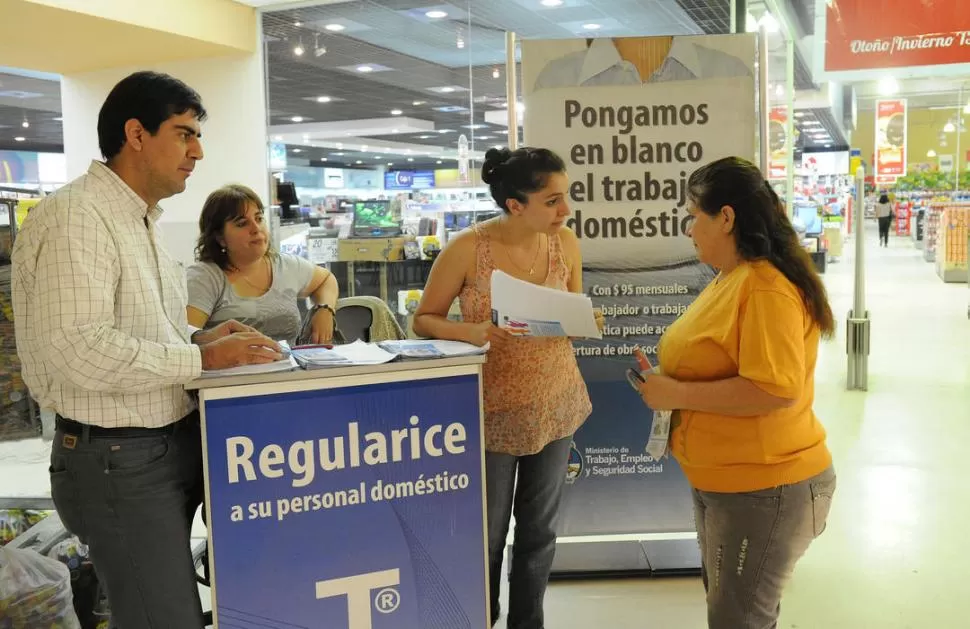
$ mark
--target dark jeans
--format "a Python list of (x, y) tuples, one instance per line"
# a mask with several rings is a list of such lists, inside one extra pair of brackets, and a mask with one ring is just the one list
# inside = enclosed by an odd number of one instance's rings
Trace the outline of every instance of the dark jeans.
[(707, 595), (709, 629), (773, 629), (777, 627), (782, 592), (797, 562), (811, 544), (824, 530), (836, 484), (835, 470), (831, 467), (820, 475), (802, 482), (754, 492), (736, 493), (693, 492), (698, 536), (701, 548), (703, 581)]
[(566, 475), (571, 437), (551, 443), (535, 455), (519, 457), (502, 453), (486, 452), (486, 477), (491, 619), (493, 626), (500, 616), (499, 597), (503, 558), (513, 508), (516, 522), (511, 564), (509, 612), (507, 622), (508, 629), (544, 629), (543, 600), (555, 554), (556, 538), (555, 529)]
[(882, 217), (878, 218), (879, 238), (881, 244), (888, 246), (888, 243), (892, 221), (892, 217)]
[(119, 629), (201, 629), (204, 625), (190, 546), (192, 520), (203, 498), (201, 437), (197, 413), (179, 422), (172, 433), (133, 437), (77, 436), (58, 430), (53, 442), (50, 471), (53, 500), (64, 526), (90, 547), (92, 561), (106, 590), (112, 614), (112, 627)]

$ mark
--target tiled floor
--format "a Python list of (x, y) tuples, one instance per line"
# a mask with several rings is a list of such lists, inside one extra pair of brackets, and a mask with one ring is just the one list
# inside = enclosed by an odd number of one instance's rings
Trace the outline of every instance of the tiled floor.
[[(839, 336), (822, 347), (817, 374), (817, 412), (827, 427), (841, 482), (827, 531), (801, 562), (784, 600), (781, 628), (792, 629), (956, 629), (970, 627), (970, 563), (964, 542), (970, 517), (968, 478), (970, 470), (970, 329), (967, 313), (970, 292), (966, 284), (944, 285), (907, 239), (896, 239), (888, 249), (875, 248), (875, 237), (870, 233), (867, 256), (868, 307), (873, 318), (869, 392), (845, 392), (844, 319), (852, 300), (852, 255), (828, 267), (825, 277), (840, 326)], [(697, 578), (553, 583), (546, 603), (548, 627), (598, 626), (607, 629), (701, 629), (706, 626), (702, 589)], [(48, 492), (46, 472), (48, 445), (39, 441), (0, 444), (0, 497)]]

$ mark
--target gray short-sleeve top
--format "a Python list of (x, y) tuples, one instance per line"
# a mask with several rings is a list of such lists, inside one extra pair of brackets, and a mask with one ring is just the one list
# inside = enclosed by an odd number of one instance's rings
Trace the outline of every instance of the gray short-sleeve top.
[(188, 305), (208, 314), (207, 329), (233, 319), (250, 326), (274, 340), (285, 340), (293, 344), (300, 331), (301, 317), (298, 305), (299, 295), (309, 286), (316, 268), (314, 264), (302, 258), (286, 254), (281, 254), (272, 260), (272, 284), (268, 292), (259, 297), (243, 297), (237, 294), (223, 271), (215, 264), (206, 262), (196, 263), (187, 269)]

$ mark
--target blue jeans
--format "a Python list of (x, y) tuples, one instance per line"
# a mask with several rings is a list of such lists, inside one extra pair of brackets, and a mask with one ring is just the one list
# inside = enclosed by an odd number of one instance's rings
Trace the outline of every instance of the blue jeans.
[(824, 530), (836, 484), (835, 470), (831, 467), (819, 475), (802, 482), (759, 491), (740, 493), (720, 493), (693, 490), (697, 531), (701, 550), (703, 583), (707, 594), (709, 629), (776, 629), (783, 589), (792, 573), (795, 565), (810, 545)]
[(64, 526), (88, 545), (97, 574), (107, 593), (113, 629), (203, 629), (202, 611), (190, 546), (191, 524), (203, 496), (201, 437), (197, 413), (179, 422), (172, 433), (133, 437), (78, 436), (56, 431), (52, 449), (50, 470), (52, 497)]
[(556, 523), (566, 476), (571, 436), (549, 444), (537, 454), (522, 457), (486, 451), (486, 479), (491, 619), (493, 626), (500, 616), (499, 597), (504, 552), (512, 511), (516, 518), (509, 584), (510, 597), (507, 629), (544, 629), (543, 601), (556, 549)]

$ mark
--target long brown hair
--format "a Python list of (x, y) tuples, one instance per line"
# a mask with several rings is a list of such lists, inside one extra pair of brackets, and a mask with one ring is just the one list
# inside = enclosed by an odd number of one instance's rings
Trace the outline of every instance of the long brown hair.
[(770, 262), (799, 289), (808, 312), (825, 337), (831, 337), (835, 330), (834, 318), (824, 286), (809, 255), (802, 246), (778, 196), (753, 163), (738, 157), (728, 157), (711, 163), (694, 172), (688, 180), (689, 197), (700, 210), (711, 216), (716, 216), (724, 206), (731, 206), (735, 211), (734, 235), (737, 249), (742, 259), (750, 261), (764, 259)]
[[(220, 241), (227, 223), (245, 215), (247, 204), (254, 204), (261, 212), (265, 208), (258, 195), (250, 188), (236, 184), (230, 184), (217, 189), (209, 195), (204, 204), (199, 221), (200, 234), (195, 250), (196, 261), (214, 263), (224, 271), (233, 270), (228, 253)], [(269, 248), (266, 254), (272, 257), (273, 251)]]

